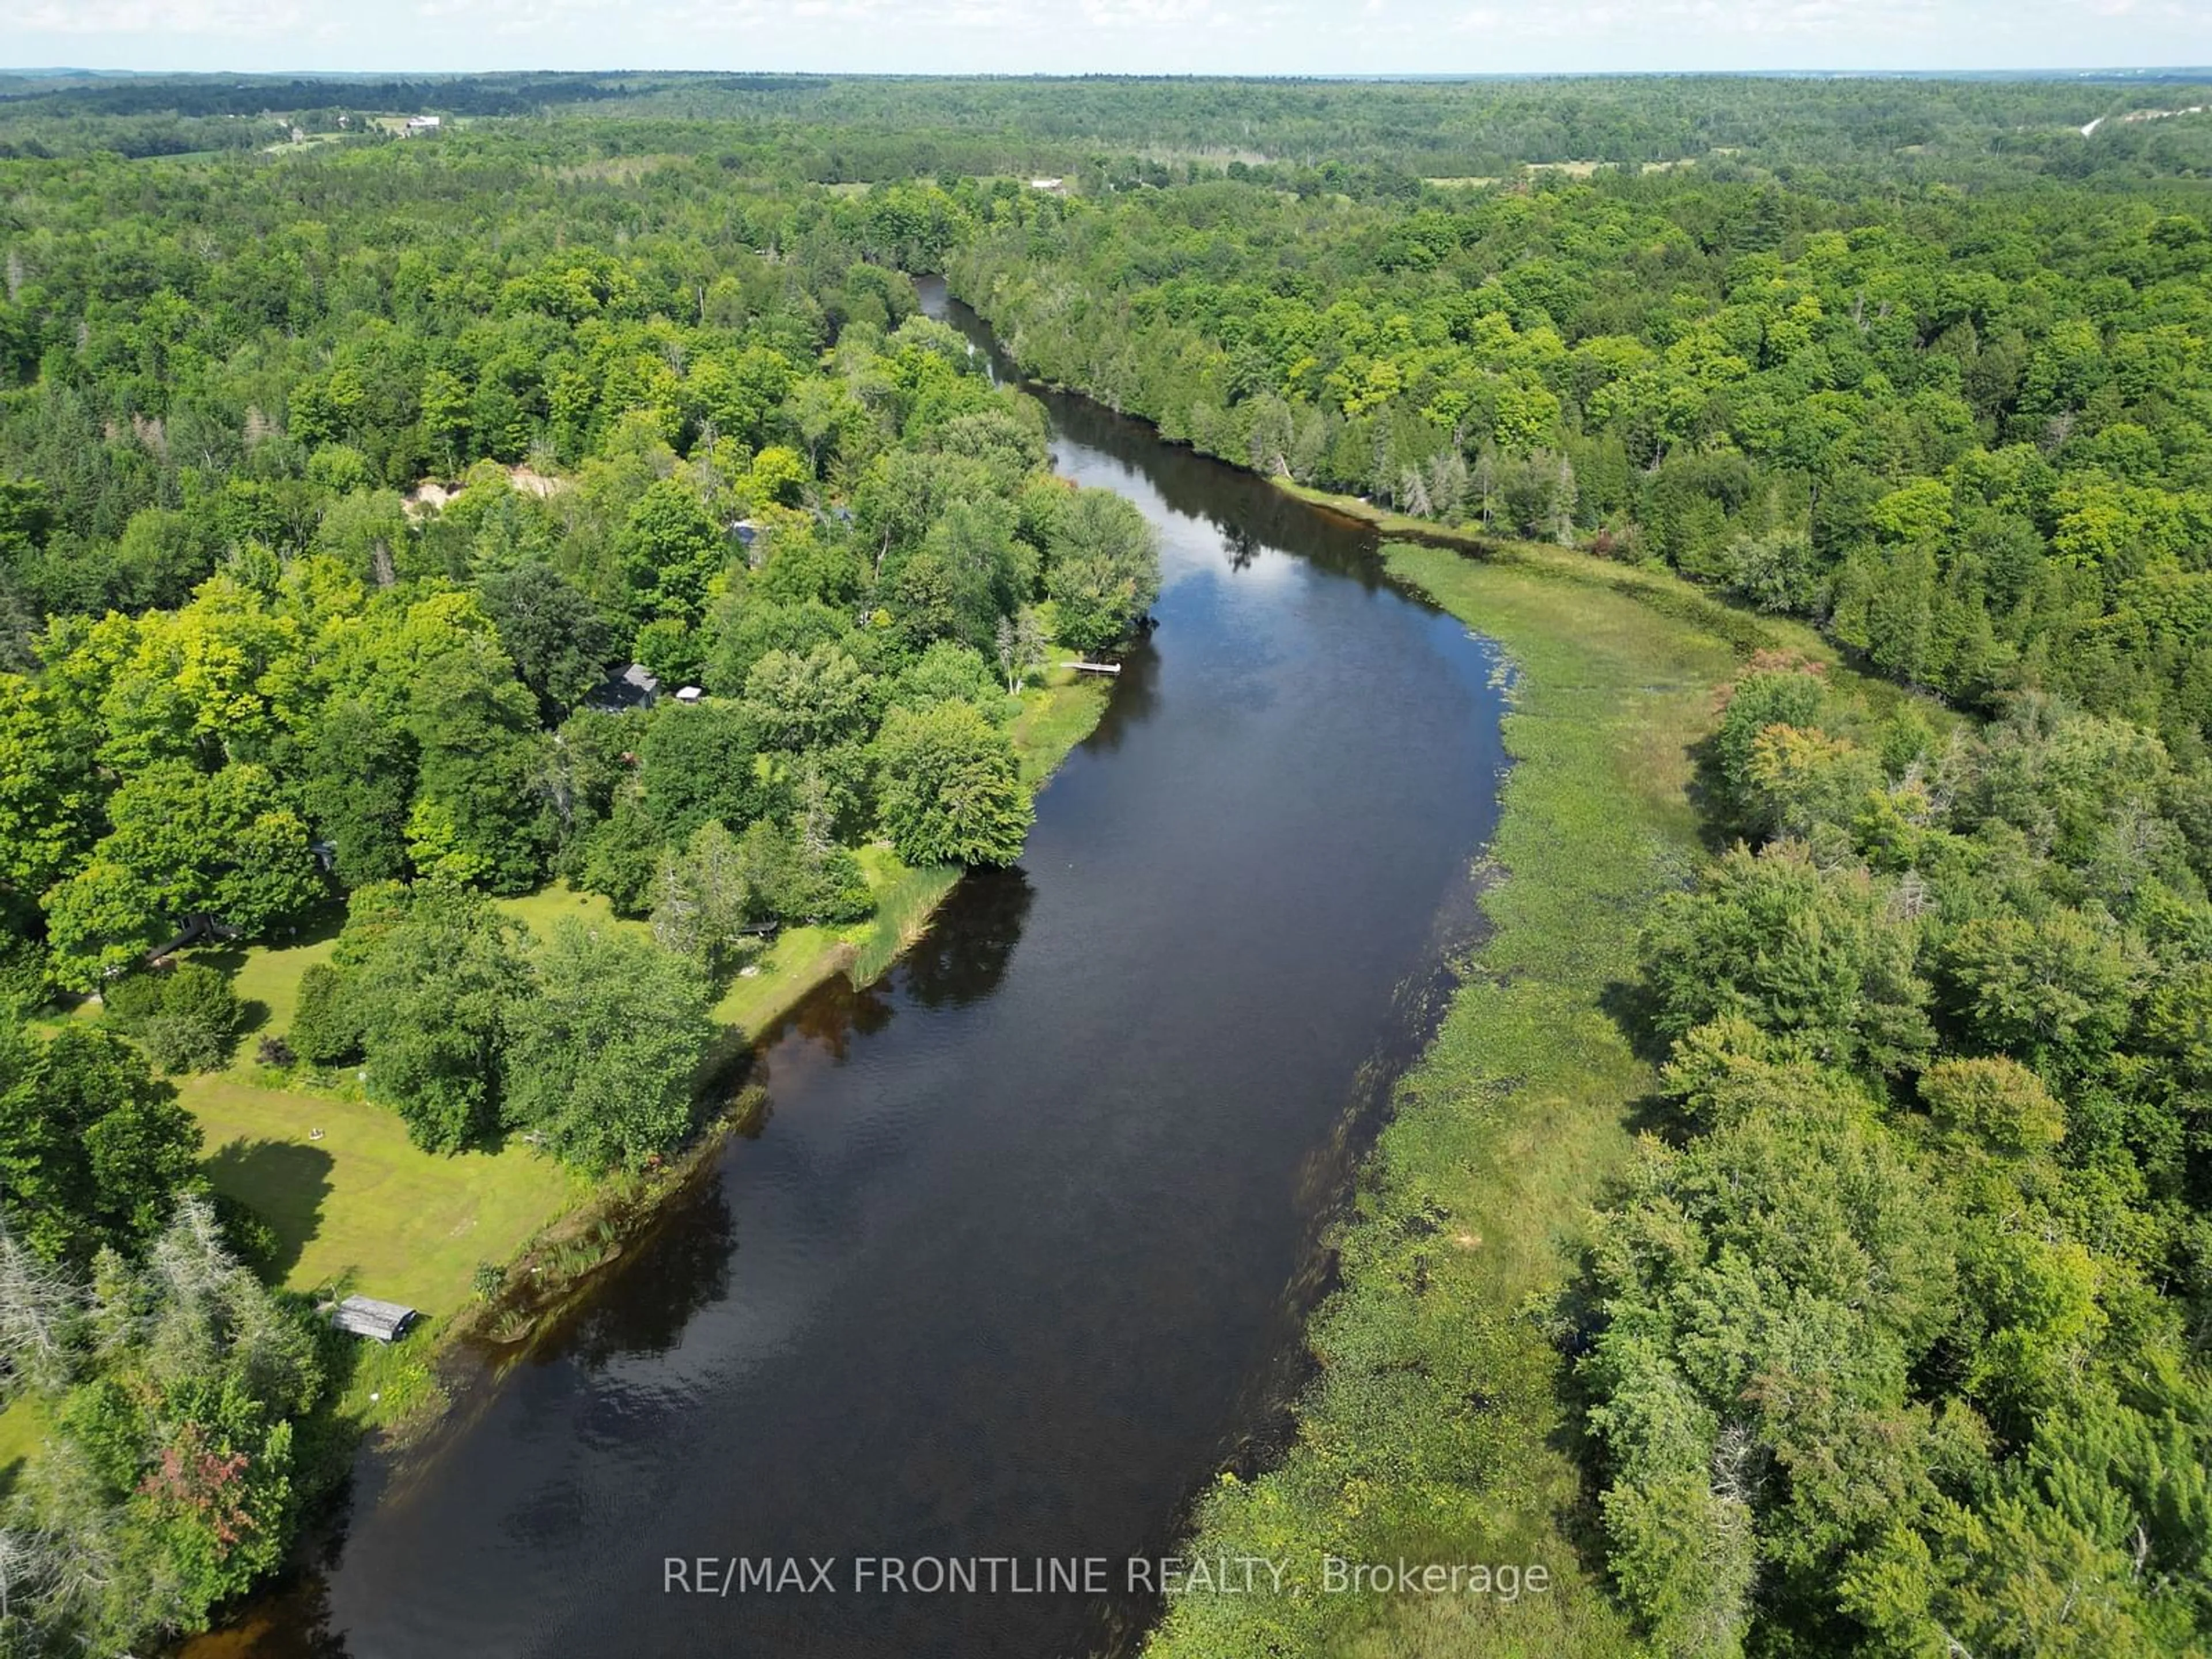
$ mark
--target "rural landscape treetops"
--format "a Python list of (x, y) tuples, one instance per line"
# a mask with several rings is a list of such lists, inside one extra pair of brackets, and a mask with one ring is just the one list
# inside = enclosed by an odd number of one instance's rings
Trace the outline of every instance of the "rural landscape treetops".
[[(921, 938), (963, 872), (1017, 866), (1063, 757), (1148, 686), (1165, 518), (1137, 491), (1061, 477), (1063, 405), (1265, 480), (1281, 507), (1361, 537), (1358, 579), (1461, 621), (1500, 653), (1501, 816), (1477, 863), (1481, 937), (1452, 956), (1425, 1052), (1346, 1134), (1359, 1169), (1317, 1203), (1329, 1265), (1294, 1290), (1304, 1334), (1268, 1454), (1256, 1407), (1153, 1519), (1191, 1553), (1277, 1560), (1310, 1587), (1329, 1559), (1541, 1564), (1553, 1589), (1517, 1599), (1182, 1591), (1140, 1610), (1148, 1655), (2199, 1654), (2212, 1639), (2212, 124), (2191, 78), (1636, 78), (1458, 82), (601, 74), (158, 77), (0, 75), (0, 1652), (116, 1652), (219, 1623), (335, 1508), (367, 1432), (422, 1433), (477, 1351), (534, 1341), (765, 1107), (757, 1047), (817, 987), (863, 990)], [(360, 1292), (428, 1316), (387, 1351), (332, 1328), (331, 1304)]]

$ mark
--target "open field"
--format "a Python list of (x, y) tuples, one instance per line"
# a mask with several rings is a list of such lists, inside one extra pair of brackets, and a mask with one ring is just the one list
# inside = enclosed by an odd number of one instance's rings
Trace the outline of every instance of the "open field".
[[(412, 1146), (398, 1116), (345, 1089), (289, 1088), (246, 1061), (263, 1035), (284, 1031), (293, 1017), (299, 973), (330, 954), (329, 938), (299, 945), (200, 953), (200, 959), (229, 966), (242, 999), (258, 1006), (234, 1071), (179, 1079), (179, 1097), (201, 1121), (211, 1184), (260, 1214), (277, 1233), (281, 1282), (301, 1290), (337, 1283), (448, 1316), (467, 1301), (477, 1264), (507, 1261), (532, 1235), (588, 1194), (590, 1184), (516, 1141), (495, 1152), (436, 1156)], [(752, 1034), (888, 933), (893, 941), (918, 927), (957, 872), (908, 871), (885, 851), (870, 848), (864, 860), (886, 901), (878, 920), (843, 928), (787, 929), (763, 957), (758, 975), (734, 979), (714, 1012), (718, 1020)], [(605, 898), (557, 884), (499, 904), (541, 936), (564, 918), (645, 933), (644, 921), (616, 918)]]
[(1607, 1010), (1612, 993), (1633, 974), (1635, 925), (1651, 897), (1686, 877), (1699, 853), (1690, 750), (1715, 720), (1713, 695), (1747, 649), (1766, 643), (1830, 655), (1808, 629), (1729, 610), (1672, 577), (1551, 548), (1511, 547), (1480, 560), (1437, 547), (1391, 546), (1389, 569), (1504, 646), (1518, 677), (1504, 737), (1513, 760), (1482, 904), (1493, 931), (1470, 963), (1434, 1045), (1403, 1082), (1340, 1236), (1344, 1286), (1310, 1328), (1323, 1370), (1299, 1407), (1299, 1439), (1280, 1468), (1245, 1484), (1226, 1480), (1205, 1504), (1193, 1553), (1287, 1556), (1309, 1584), (1321, 1583), (1320, 1557), (1544, 1565), (1554, 1588), (1509, 1602), (1492, 1595), (1182, 1597), (1152, 1644), (1155, 1657), (1273, 1650), (1402, 1656), (1572, 1654), (1582, 1659), (1633, 1650), (1628, 1632), (1572, 1541), (1582, 1515), (1561, 1358), (1546, 1335), (1540, 1311), (1568, 1279), (1587, 1211), (1631, 1146), (1630, 1116), (1654, 1079)]
[(292, 1088), (252, 1060), (261, 1039), (287, 1031), (295, 1014), (301, 973), (330, 956), (342, 914), (334, 909), (298, 944), (196, 951), (191, 958), (227, 970), (248, 1017), (231, 1072), (179, 1079), (179, 1097), (203, 1125), (206, 1171), (215, 1189), (250, 1206), (276, 1231), (279, 1282), (301, 1291), (337, 1284), (448, 1316), (466, 1300), (477, 1263), (504, 1261), (582, 1189), (575, 1179), (518, 1143), (495, 1153), (474, 1152), (447, 1158), (410, 1146), (400, 1119), (347, 1089)]
[(543, 939), (560, 921), (580, 921), (596, 929), (608, 927), (647, 935), (650, 930), (644, 921), (616, 917), (607, 899), (600, 895), (578, 890), (562, 882), (554, 882), (529, 894), (495, 900), (497, 907), (526, 924), (534, 935)]
[(302, 1290), (343, 1280), (354, 1290), (446, 1315), (465, 1302), (477, 1263), (505, 1261), (544, 1223), (582, 1193), (580, 1182), (517, 1142), (496, 1152), (428, 1155), (410, 1145), (402, 1120), (387, 1109), (357, 1098), (264, 1087), (225, 1073), (185, 1079), (179, 1093), (204, 1127), (207, 1173), (216, 1189), (249, 1206), (276, 1230), (282, 1282)]

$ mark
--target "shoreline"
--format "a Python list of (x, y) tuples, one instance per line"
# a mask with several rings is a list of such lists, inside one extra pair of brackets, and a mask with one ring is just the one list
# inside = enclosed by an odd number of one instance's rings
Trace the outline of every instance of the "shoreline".
[[(1496, 556), (1515, 543), (1475, 529), (1420, 519), (1375, 505), (1364, 498), (1322, 490), (1279, 475), (1266, 475), (1266, 481), (1277, 490), (1317, 510), (1370, 526), (1386, 542), (1395, 541), (1455, 550), (1478, 556)], [(1228, 465), (1238, 465), (1232, 459), (1216, 457)]]
[[(499, 1357), (499, 1367), (526, 1355), (546, 1330), (597, 1276), (651, 1231), (665, 1204), (696, 1180), (730, 1139), (756, 1133), (769, 1103), (764, 1089), (746, 1080), (758, 1052), (812, 994), (842, 974), (861, 990), (889, 971), (921, 939), (967, 872), (957, 866), (914, 870), (910, 902), (879, 908), (862, 939), (831, 944), (745, 1010), (750, 1022), (726, 1024), (709, 1052), (700, 1093), (711, 1096), (726, 1083), (738, 1085), (726, 1102), (703, 1115), (694, 1139), (659, 1167), (640, 1176), (611, 1176), (583, 1200), (553, 1214), (502, 1267), (511, 1280), (522, 1267), (540, 1282), (467, 1304), (441, 1320), (428, 1358), (449, 1359), (463, 1344), (483, 1343), (514, 1351)], [(1114, 688), (1065, 671), (1053, 671), (1038, 701), (1015, 719), (1018, 755), (1033, 797), (1047, 788), (1065, 759), (1103, 721)], [(442, 1413), (422, 1424), (369, 1425), (366, 1432), (398, 1432), (398, 1450), (415, 1443), (437, 1426)], [(562, 1249), (586, 1240), (601, 1252), (571, 1272), (558, 1272)], [(1049, 728), (1044, 742), (1024, 746), (1018, 733), (1035, 723)], [(501, 1322), (525, 1310), (526, 1326), (500, 1335)], [(1074, 712), (1076, 719), (1050, 719), (1062, 708)]]
[(1607, 990), (1632, 967), (1636, 926), (1649, 899), (1683, 878), (1700, 852), (1688, 750), (1714, 720), (1711, 693), (1751, 648), (1783, 642), (1832, 655), (1807, 628), (1730, 611), (1674, 578), (1541, 544), (1412, 544), (1398, 537), (1382, 548), (1388, 573), (1497, 642), (1515, 680), (1504, 733), (1510, 762), (1480, 907), (1487, 923), (1429, 1043), (1396, 1084), (1334, 1243), (1340, 1265), (1338, 1287), (1305, 1324), (1312, 1379), (1290, 1407), (1291, 1439), (1279, 1462), (1254, 1477), (1221, 1473), (1196, 1503), (1182, 1544), (1194, 1554), (1287, 1558), (1294, 1581), (1314, 1586), (1328, 1557), (1542, 1565), (1551, 1589), (1518, 1600), (1301, 1594), (1254, 1598), (1182, 1593), (1144, 1640), (1146, 1659), (1206, 1659), (1282, 1641), (1293, 1651), (1337, 1651), (1413, 1632), (1467, 1654), (1556, 1650), (1600, 1659), (1635, 1648), (1583, 1540), (1589, 1519), (1564, 1391), (1572, 1343), (1555, 1306), (1573, 1271), (1583, 1217), (1633, 1142), (1630, 1116), (1653, 1076), (1607, 1011)]
[[(696, 1135), (675, 1155), (647, 1173), (604, 1178), (543, 1219), (503, 1263), (501, 1292), (433, 1313), (419, 1325), (420, 1337), (385, 1346), (356, 1344), (356, 1365), (330, 1403), (334, 1439), (345, 1448), (320, 1474), (288, 1562), (234, 1602), (207, 1630), (184, 1636), (171, 1650), (184, 1659), (230, 1652), (229, 1633), (252, 1626), (255, 1607), (287, 1591), (294, 1571), (345, 1523), (356, 1481), (379, 1462), (396, 1474), (416, 1454), (434, 1455), (435, 1441), (459, 1420), (463, 1407), (551, 1337), (604, 1274), (650, 1237), (682, 1195), (708, 1176), (732, 1139), (757, 1134), (766, 1119), (767, 1091), (748, 1079), (755, 1055), (808, 998), (842, 973), (863, 989), (886, 972), (921, 939), (966, 872), (956, 866), (912, 872), (928, 879), (900, 890), (905, 903), (879, 908), (862, 938), (832, 944), (746, 1010), (748, 1022), (725, 1024), (707, 1060), (699, 1093), (725, 1097), (702, 1113)], [(1015, 720), (1018, 755), (1033, 796), (1048, 787), (1064, 761), (1104, 720), (1114, 686), (1055, 670)]]
[[(860, 989), (887, 973), (921, 939), (966, 872), (957, 866), (914, 871), (920, 891), (916, 902), (878, 909), (863, 939), (832, 944), (745, 1011), (750, 1022), (725, 1024), (709, 1052), (699, 1093), (710, 1097), (726, 1083), (738, 1085), (725, 1103), (707, 1109), (691, 1141), (657, 1168), (642, 1175), (607, 1176), (580, 1200), (550, 1215), (502, 1267), (511, 1281), (522, 1267), (540, 1283), (466, 1304), (439, 1318), (425, 1358), (448, 1364), (466, 1343), (482, 1342), (514, 1350), (500, 1363), (526, 1356), (544, 1331), (599, 1274), (650, 1231), (665, 1204), (696, 1180), (731, 1139), (756, 1132), (767, 1103), (764, 1090), (744, 1081), (760, 1049), (811, 995), (842, 973)], [(1057, 672), (1040, 690), (1048, 695), (1017, 718), (1017, 726), (1062, 707), (1088, 713), (1054, 726), (1049, 744), (1020, 752), (1033, 797), (1048, 786), (1062, 762), (1103, 720), (1113, 688)], [(405, 1449), (434, 1430), (446, 1413), (442, 1407), (426, 1419), (365, 1423), (363, 1435), (395, 1434), (394, 1449)], [(568, 1272), (559, 1271), (562, 1248), (586, 1239), (601, 1252)], [(528, 1325), (505, 1336), (495, 1334), (501, 1320), (528, 1304)]]

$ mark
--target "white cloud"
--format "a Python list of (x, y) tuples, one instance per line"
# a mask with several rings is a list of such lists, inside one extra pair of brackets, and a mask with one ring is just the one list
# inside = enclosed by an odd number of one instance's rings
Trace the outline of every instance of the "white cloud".
[(7, 0), (0, 5), (0, 35), (15, 33), (126, 37), (160, 33), (215, 36), (250, 36), (266, 33), (286, 33), (314, 28), (316, 22), (300, 5), (267, 0)]
[[(1746, 38), (1822, 40), (1843, 35), (1863, 48), (1864, 43), (1904, 31), (1923, 32), (1937, 21), (1941, 9), (1935, 0), (1640, 0), (1632, 6), (1615, 0), (1566, 0), (1536, 9), (1480, 7), (1462, 14), (1449, 25), (1455, 33), (1477, 33), (1527, 40), (1626, 40), (1639, 37), (1717, 44)], [(1827, 67), (1850, 68), (1870, 60), (1863, 56), (1837, 58)], [(1823, 67), (1809, 59), (1795, 66)]]
[(1713, 69), (1972, 68), (2203, 62), (2212, 38), (2212, 0), (1553, 0), (1537, 5), (1463, 0), (0, 0), (0, 58), (19, 65), (91, 61), (142, 69), (397, 70), (514, 68), (804, 69), (883, 72), (1453, 73)]
[(1221, 15), (1210, 0), (1081, 0), (1080, 10), (1085, 21), (1097, 27), (1107, 29), (1169, 29), (1217, 21)]

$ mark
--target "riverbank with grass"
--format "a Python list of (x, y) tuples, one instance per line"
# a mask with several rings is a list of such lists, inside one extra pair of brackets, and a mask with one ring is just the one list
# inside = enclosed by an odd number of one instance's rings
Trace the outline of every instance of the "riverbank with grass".
[(1298, 483), (1281, 475), (1273, 475), (1267, 480), (1279, 492), (1325, 512), (1371, 526), (1382, 536), (1390, 540), (1486, 553), (1500, 545), (1493, 538), (1468, 526), (1455, 526), (1401, 513), (1377, 505), (1366, 498), (1327, 491)]
[[(1515, 676), (1504, 739), (1511, 759), (1497, 837), (1478, 876), (1491, 932), (1472, 957), (1434, 1043), (1403, 1082), (1339, 1232), (1342, 1287), (1316, 1312), (1307, 1335), (1321, 1367), (1297, 1407), (1297, 1440), (1279, 1468), (1245, 1481), (1225, 1476), (1201, 1502), (1188, 1554), (1288, 1559), (1283, 1595), (1181, 1595), (1149, 1643), (1150, 1659), (1217, 1659), (1288, 1652), (1468, 1659), (1468, 1656), (1628, 1654), (1636, 1645), (1578, 1543), (1589, 1528), (1564, 1391), (1567, 1368), (1547, 1310), (1572, 1273), (1587, 1213), (1631, 1149), (1635, 1111), (1656, 1080), (1611, 1011), (1634, 973), (1638, 919), (1658, 894), (1686, 880), (1700, 853), (1692, 750), (1716, 723), (1715, 694), (1747, 652), (1769, 646), (1832, 657), (1810, 629), (1721, 605), (1673, 576), (1555, 548), (1507, 545), (1476, 559), (1439, 547), (1392, 544), (1389, 570), (1500, 645)], [(1329, 1555), (1352, 1562), (1436, 1562), (1498, 1567), (1486, 1594), (1322, 1593)]]
[[(877, 902), (873, 915), (858, 924), (784, 928), (744, 974), (733, 976), (711, 1012), (725, 1034), (709, 1062), (708, 1120), (692, 1148), (647, 1176), (586, 1179), (512, 1137), (498, 1147), (442, 1156), (414, 1146), (397, 1114), (363, 1097), (356, 1076), (264, 1064), (261, 1044), (290, 1030), (303, 971), (329, 959), (343, 914), (335, 907), (293, 941), (191, 950), (185, 957), (223, 971), (241, 1003), (245, 1027), (228, 1070), (175, 1078), (179, 1097), (203, 1129), (203, 1170), (213, 1191), (245, 1206), (266, 1226), (270, 1249), (257, 1267), (273, 1285), (319, 1297), (359, 1292), (416, 1307), (424, 1316), (400, 1344), (362, 1344), (332, 1408), (341, 1437), (373, 1430), (415, 1431), (435, 1419), (445, 1393), (438, 1376), (441, 1357), (461, 1334), (516, 1341), (648, 1224), (659, 1199), (692, 1177), (750, 1105), (726, 1085), (732, 1061), (822, 983), (842, 972), (865, 986), (920, 938), (962, 873), (957, 866), (912, 868), (880, 844), (857, 854)], [(1024, 781), (1037, 789), (1103, 716), (1110, 688), (1058, 668), (1024, 696), (1012, 730)], [(647, 934), (647, 922), (617, 917), (605, 898), (558, 884), (497, 903), (542, 939), (562, 919)], [(46, 1426), (34, 1401), (21, 1401), (0, 1413), (0, 1487), (34, 1454)], [(98, 1018), (100, 1004), (88, 1000), (61, 1018)]]

